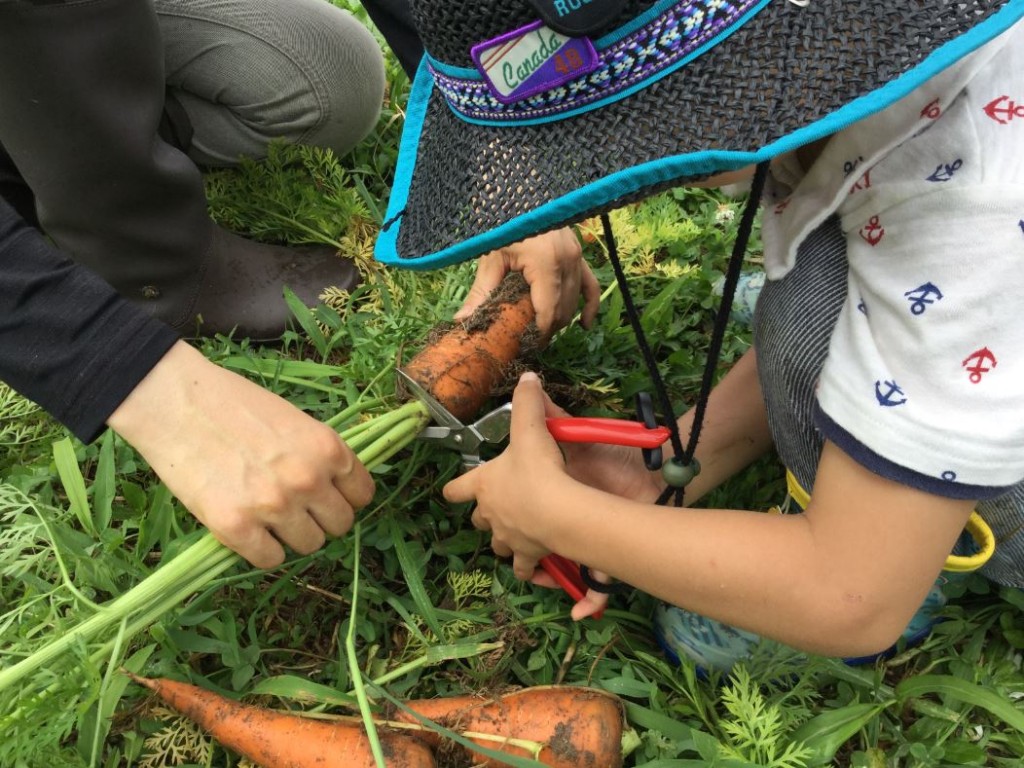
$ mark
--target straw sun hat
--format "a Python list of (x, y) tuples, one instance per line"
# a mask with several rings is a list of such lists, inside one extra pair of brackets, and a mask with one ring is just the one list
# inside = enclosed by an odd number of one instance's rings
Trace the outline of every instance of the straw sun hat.
[(499, 247), (615, 207), (669, 186), (764, 161), (831, 134), (893, 103), (1024, 16), (1023, 0), (471, 0), (412, 0), (413, 13), (426, 50), (412, 89), (388, 215), (375, 252), (382, 262), (413, 268), (433, 268), (472, 258)]

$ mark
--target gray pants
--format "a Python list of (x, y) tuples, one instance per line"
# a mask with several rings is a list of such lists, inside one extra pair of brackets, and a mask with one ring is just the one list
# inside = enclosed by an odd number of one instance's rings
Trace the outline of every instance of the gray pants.
[(383, 58), (378, 44), (366, 28), (349, 13), (324, 0), (155, 0), (165, 51), (166, 76), (170, 94), (185, 110), (194, 130), (189, 156), (201, 166), (223, 166), (235, 163), (240, 155), (262, 157), (269, 142), (275, 139), (330, 148), (340, 155), (348, 152), (371, 131), (378, 118), (384, 90)]

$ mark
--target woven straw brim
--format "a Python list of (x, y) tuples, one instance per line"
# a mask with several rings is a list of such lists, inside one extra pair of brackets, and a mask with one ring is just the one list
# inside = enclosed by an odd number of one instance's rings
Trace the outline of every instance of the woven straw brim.
[(410, 123), (423, 122), (407, 126), (390, 214), (393, 218), (378, 254), (383, 260), (415, 267), (438, 266), (472, 257), (532, 234), (576, 221), (686, 180), (740, 167), (827, 135), (890, 104), (921, 81), (1010, 26), (1022, 3), (981, 0), (882, 3), (877, 0), (812, 0), (806, 8), (776, 0), (718, 45), (675, 72), (616, 103), (559, 122), (517, 127), (471, 124), (454, 115), (421, 66), (416, 89), (422, 104), (410, 106)]

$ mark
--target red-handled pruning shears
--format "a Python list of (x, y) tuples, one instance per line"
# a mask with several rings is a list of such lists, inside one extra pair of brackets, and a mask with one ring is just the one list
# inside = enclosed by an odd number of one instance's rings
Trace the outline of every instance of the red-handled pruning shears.
[[(460, 452), (466, 469), (478, 467), (482, 462), (480, 451), (482, 444), (502, 444), (508, 438), (511, 428), (511, 402), (489, 412), (472, 424), (464, 424), (447, 410), (420, 385), (399, 368), (398, 375), (407, 390), (425, 404), (436, 422), (421, 431), (419, 437)], [(597, 443), (656, 449), (668, 440), (670, 433), (667, 427), (649, 427), (640, 422), (607, 418), (573, 417), (548, 417), (546, 421), (549, 432), (558, 442)], [(588, 589), (580, 574), (580, 566), (571, 560), (552, 553), (541, 559), (540, 566), (576, 601), (582, 600)], [(600, 619), (602, 610), (593, 615)]]

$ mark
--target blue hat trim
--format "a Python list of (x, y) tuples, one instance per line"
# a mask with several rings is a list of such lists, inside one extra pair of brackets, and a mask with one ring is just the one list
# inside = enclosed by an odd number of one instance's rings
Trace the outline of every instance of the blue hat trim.
[[(405, 209), (414, 173), (427, 108), (435, 87), (427, 57), (421, 61), (410, 95), (394, 181), (385, 221), (375, 247), (375, 258), (382, 263), (417, 270), (433, 269), (461, 262), (558, 226), (577, 218), (584, 212), (598, 209), (640, 190), (686, 178), (695, 178), (737, 169), (763, 162), (840, 131), (901, 99), (945, 69), (1007, 29), (1024, 16), (1024, 0), (1010, 0), (1004, 7), (965, 33), (935, 50), (916, 67), (868, 94), (846, 104), (834, 112), (754, 152), (710, 150), (662, 158), (625, 169), (590, 183), (519, 216), (495, 228), (452, 245), (438, 252), (414, 258), (400, 258), (397, 249), (402, 215)], [(495, 132), (509, 129), (496, 127)]]

